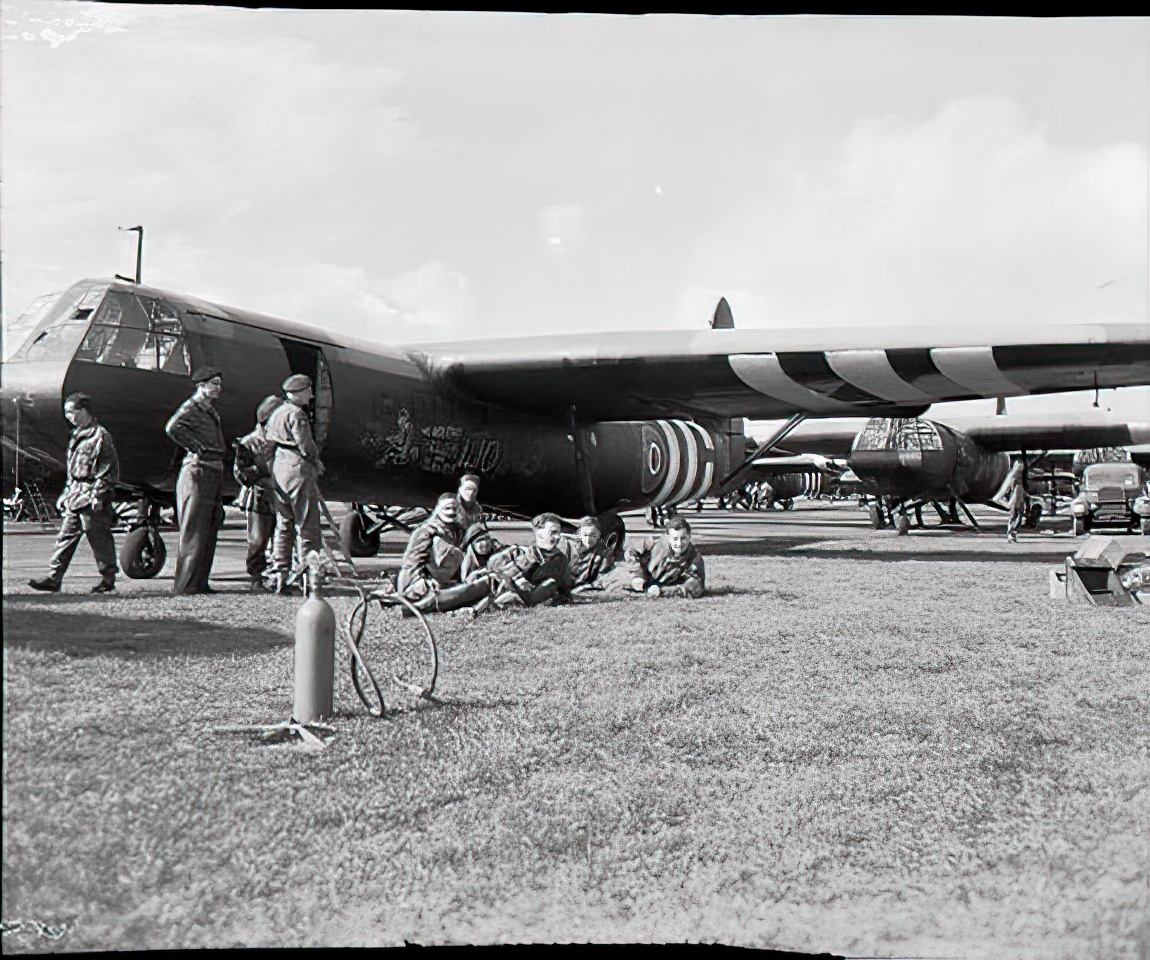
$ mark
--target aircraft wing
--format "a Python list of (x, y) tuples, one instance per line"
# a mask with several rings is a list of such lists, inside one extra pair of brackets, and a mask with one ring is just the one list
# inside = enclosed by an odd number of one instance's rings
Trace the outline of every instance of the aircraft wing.
[(467, 399), (566, 419), (573, 406), (580, 421), (666, 418), (777, 418), (800, 412), (823, 417), (915, 416), (935, 402), (1150, 384), (1150, 324), (1125, 322), (1037, 327), (969, 327), (940, 336), (925, 328), (722, 329), (558, 335), (427, 344), (402, 351), (428, 375)]
[(838, 476), (843, 470), (826, 457), (812, 454), (792, 456), (764, 456), (752, 461), (747, 472), (767, 476), (786, 473), (819, 472)]
[(1012, 414), (978, 418), (938, 417), (937, 421), (964, 432), (986, 450), (1006, 452), (1052, 450), (1073, 450), (1106, 447), (1125, 447), (1135, 444), (1150, 443), (1150, 422), (1126, 422), (1108, 414)]

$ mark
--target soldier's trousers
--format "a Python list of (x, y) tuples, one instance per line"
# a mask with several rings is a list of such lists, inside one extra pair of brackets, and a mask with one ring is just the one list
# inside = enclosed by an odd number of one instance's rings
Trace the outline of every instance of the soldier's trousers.
[(199, 464), (184, 464), (179, 472), (176, 491), (180, 535), (173, 594), (193, 594), (203, 592), (208, 586), (218, 535), (224, 516), (222, 496), (223, 470)]
[(263, 513), (252, 511), (247, 514), (247, 547), (246, 570), (250, 577), (260, 577), (268, 567), (269, 563), (267, 556), (268, 549), (276, 529), (277, 517), (275, 513)]
[(273, 476), (277, 490), (277, 517), (273, 550), (274, 568), (277, 572), (288, 573), (292, 568), (293, 532), (299, 541), (300, 558), (305, 558), (312, 550), (323, 554), (319, 492), (315, 477), (310, 467), (282, 461), (278, 456), (273, 464)]
[(89, 508), (81, 511), (65, 511), (52, 556), (49, 562), (49, 578), (58, 583), (62, 580), (82, 537), (86, 536), (96, 561), (98, 570), (105, 581), (114, 581), (117, 571), (114, 539), (111, 531), (114, 521), (112, 510), (94, 510)]

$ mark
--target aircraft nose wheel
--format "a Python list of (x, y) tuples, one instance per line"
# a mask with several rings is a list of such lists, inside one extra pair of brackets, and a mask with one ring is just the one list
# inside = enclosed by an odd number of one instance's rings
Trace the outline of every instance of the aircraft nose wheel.
[(126, 576), (132, 579), (152, 579), (160, 573), (166, 561), (166, 546), (157, 529), (152, 524), (134, 530), (129, 533), (122, 545), (119, 554), (120, 565)]

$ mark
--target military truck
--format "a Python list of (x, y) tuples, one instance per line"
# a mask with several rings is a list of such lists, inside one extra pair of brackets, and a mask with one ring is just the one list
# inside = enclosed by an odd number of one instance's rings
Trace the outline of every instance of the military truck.
[(1124, 528), (1131, 532), (1139, 529), (1150, 532), (1150, 496), (1146, 496), (1146, 471), (1133, 462), (1094, 463), (1085, 468), (1077, 495), (1071, 502), (1072, 532), (1075, 537), (1097, 527)]

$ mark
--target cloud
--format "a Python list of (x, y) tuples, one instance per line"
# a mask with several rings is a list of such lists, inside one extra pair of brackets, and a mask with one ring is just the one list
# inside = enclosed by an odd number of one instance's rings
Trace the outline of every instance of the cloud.
[(702, 302), (728, 292), (738, 321), (745, 326), (804, 325), (844, 323), (948, 325), (1003, 322), (1043, 324), (1104, 319), (1147, 320), (1148, 225), (1146, 144), (1124, 143), (1085, 147), (1058, 144), (1012, 100), (981, 97), (954, 100), (919, 125), (893, 115), (859, 120), (834, 151), (822, 158), (806, 156), (797, 145), (767, 169), (761, 188), (699, 239), (680, 310), (697, 315)]
[[(391, 276), (375, 277), (361, 267), (328, 262), (286, 262), (261, 258), (229, 261), (222, 250), (166, 249), (165, 259), (180, 263), (179, 277), (166, 277), (161, 271), (150, 279), (156, 286), (177, 291), (189, 289), (211, 301), (310, 324), (347, 335), (387, 343), (475, 336), (476, 305), (468, 277), (435, 260)], [(263, 291), (256, 302), (236, 292), (254, 289)]]

